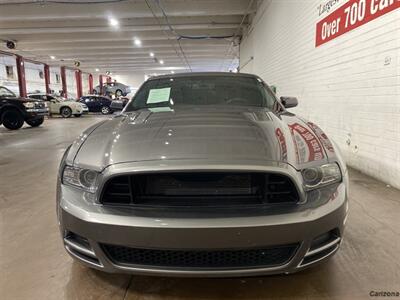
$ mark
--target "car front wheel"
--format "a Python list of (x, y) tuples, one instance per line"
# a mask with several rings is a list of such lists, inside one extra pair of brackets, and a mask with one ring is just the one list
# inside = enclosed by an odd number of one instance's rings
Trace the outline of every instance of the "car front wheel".
[(111, 113), (111, 109), (107, 106), (103, 106), (101, 109), (101, 113), (104, 115), (110, 114)]
[(44, 117), (43, 117), (36, 119), (26, 120), (26, 123), (31, 126), (33, 127), (37, 127), (41, 125), (44, 121)]
[(72, 113), (72, 110), (68, 107), (63, 107), (60, 112), (61, 116), (65, 118), (67, 118), (71, 117)]
[(24, 122), (24, 120), (22, 114), (16, 110), (8, 110), (3, 113), (2, 116), (1, 115), (3, 125), (8, 129), (12, 130), (16, 130), (22, 127)]

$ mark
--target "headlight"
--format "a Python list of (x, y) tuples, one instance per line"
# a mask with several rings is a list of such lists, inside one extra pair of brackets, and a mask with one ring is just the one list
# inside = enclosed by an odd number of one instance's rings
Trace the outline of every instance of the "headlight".
[(27, 108), (34, 108), (35, 106), (34, 102), (24, 102), (23, 105)]
[(93, 194), (97, 190), (97, 185), (96, 185), (98, 173), (94, 171), (88, 169), (84, 169), (68, 166), (66, 166), (63, 171), (62, 182), (66, 184), (81, 188)]
[(331, 163), (333, 164), (328, 164), (317, 167), (309, 168), (303, 170), (302, 175), (306, 190), (310, 190), (324, 186), (334, 183), (342, 181), (342, 176), (341, 171), (337, 163)]

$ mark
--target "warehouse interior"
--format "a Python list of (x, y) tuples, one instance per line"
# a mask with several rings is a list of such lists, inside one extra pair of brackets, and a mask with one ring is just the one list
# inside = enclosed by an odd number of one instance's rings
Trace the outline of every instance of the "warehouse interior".
[[(52, 95), (70, 103), (66, 110), (49, 110), (40, 126), (32, 126), (26, 121), (19, 130), (11, 130), (0, 124), (0, 299), (362, 299), (400, 296), (400, 224), (397, 219), (400, 214), (400, 1), (390, 0), (84, 0), (0, 0), (0, 90), (3, 86), (17, 98), (30, 98), (36, 95)], [(68, 147), (89, 127), (120, 117), (121, 112), (112, 108), (113, 102), (123, 103), (130, 100), (146, 81), (159, 76), (172, 76), (199, 72), (226, 72), (230, 74), (254, 74), (268, 85), (277, 97), (298, 97), (298, 107), (290, 108), (289, 112), (318, 125), (341, 153), (348, 168), (349, 184), (349, 207), (345, 222), (346, 227), (339, 251), (329, 260), (298, 272), (269, 275), (207, 278), (186, 276), (158, 276), (118, 273), (113, 274), (90, 268), (71, 258), (65, 251), (56, 211), (56, 203), (59, 166)], [(94, 96), (108, 102), (108, 110), (104, 111), (104, 105), (93, 112), (90, 102)], [(0, 115), (10, 97), (0, 99)], [(74, 111), (77, 102), (89, 111)], [(188, 120), (187, 128), (200, 120)], [(196, 151), (193, 146), (187, 144), (188, 151)], [(241, 143), (252, 143), (246, 136)], [(236, 140), (244, 137), (238, 131)]]

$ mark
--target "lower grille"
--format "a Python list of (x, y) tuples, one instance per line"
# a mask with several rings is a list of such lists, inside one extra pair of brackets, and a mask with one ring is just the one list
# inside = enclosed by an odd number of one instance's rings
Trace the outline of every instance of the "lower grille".
[(117, 265), (132, 266), (163, 267), (178, 268), (182, 269), (186, 268), (195, 269), (226, 269), (249, 268), (260, 268), (280, 266), (289, 262), (294, 255), (298, 246), (294, 245), (279, 246), (271, 248), (256, 249), (226, 250), (169, 250), (130, 248), (122, 246), (110, 245), (105, 245), (101, 246), (109, 258)]

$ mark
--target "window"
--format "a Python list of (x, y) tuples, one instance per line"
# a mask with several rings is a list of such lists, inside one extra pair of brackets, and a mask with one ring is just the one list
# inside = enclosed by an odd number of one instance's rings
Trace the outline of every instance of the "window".
[(17, 96), (13, 93), (13, 92), (8, 89), (4, 87), (0, 87), (0, 96), (15, 97)]
[(41, 70), (39, 70), (39, 76), (42, 80), (44, 77), (44, 72)]
[(13, 66), (6, 66), (6, 70), (7, 78), (8, 79), (10, 80), (15, 79), (14, 73), (14, 69)]
[(164, 78), (147, 81), (137, 93), (127, 109), (127, 111), (154, 107), (173, 107), (185, 105), (198, 106), (210, 105), (227, 106), (244, 106), (265, 107), (273, 110), (277, 100), (273, 94), (261, 81), (254, 77), (242, 76), (202, 75), (200, 76), (192, 76)]
[(56, 83), (60, 83), (60, 74), (56, 73), (55, 75), (56, 81)]

